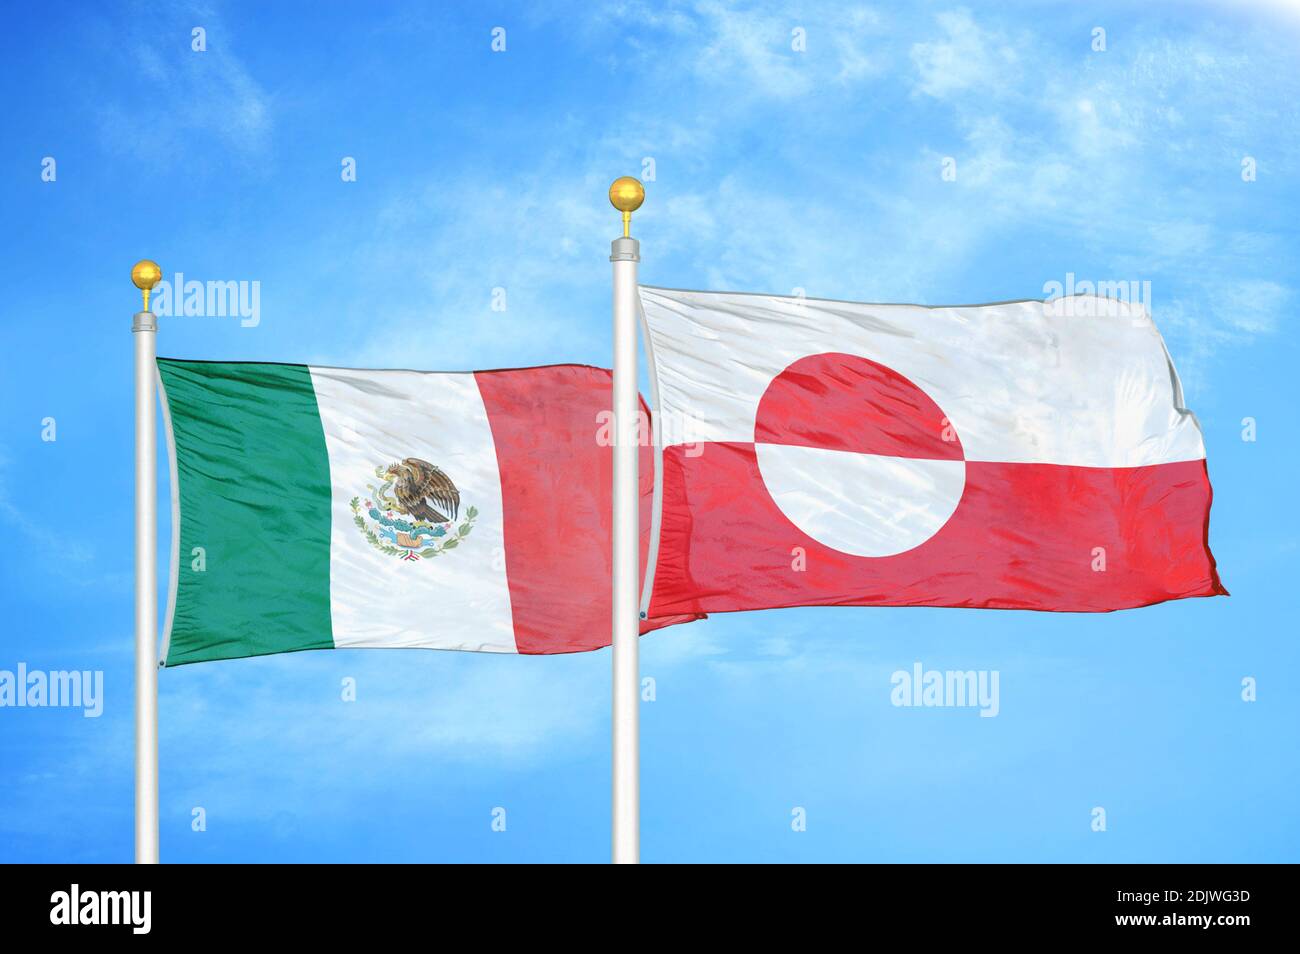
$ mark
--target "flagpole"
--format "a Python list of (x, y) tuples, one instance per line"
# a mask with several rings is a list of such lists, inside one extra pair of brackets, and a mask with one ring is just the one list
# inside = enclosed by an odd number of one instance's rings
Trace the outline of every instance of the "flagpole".
[(137, 864), (156, 864), (159, 860), (157, 705), (157, 528), (155, 367), (157, 318), (149, 309), (150, 292), (162, 276), (158, 264), (144, 259), (132, 267), (132, 283), (143, 292), (143, 310), (135, 314), (132, 326), (135, 360), (134, 375), (136, 444), (135, 449), (135, 859)]
[(633, 177), (621, 177), (609, 189), (610, 202), (622, 213), (623, 235), (612, 242), (613, 298), (613, 403), (614, 425), (612, 592), (612, 861), (616, 864), (639, 864), (639, 677), (638, 654), (639, 616), (639, 421), (636, 302), (639, 243), (629, 235), (631, 215), (644, 201), (643, 185)]

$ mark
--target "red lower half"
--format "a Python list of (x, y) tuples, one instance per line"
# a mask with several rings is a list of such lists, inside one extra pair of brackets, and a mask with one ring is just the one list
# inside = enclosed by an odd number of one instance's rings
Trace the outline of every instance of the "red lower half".
[(967, 462), (965, 493), (952, 517), (935, 535), (910, 551), (887, 557), (860, 557), (832, 550), (803, 533), (780, 512), (761, 479), (752, 443), (695, 444), (698, 456), (690, 457), (682, 446), (664, 450), (663, 526), (651, 605), (651, 615), (717, 612), (810, 605), (915, 605), (1101, 612), (1189, 597), (1225, 594), (1208, 543), (1208, 520), (1212, 494), (1204, 460), (1117, 469), (1049, 465)]

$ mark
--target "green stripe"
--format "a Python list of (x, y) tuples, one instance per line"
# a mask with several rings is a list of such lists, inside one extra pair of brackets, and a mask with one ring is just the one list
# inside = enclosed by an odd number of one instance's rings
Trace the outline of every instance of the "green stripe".
[[(331, 488), (327, 448), (309, 370), (306, 366), (244, 363), (190, 362), (159, 358), (158, 365), (172, 424), (180, 505), (179, 546), (174, 618), (165, 665), (333, 647), (330, 608)], [(206, 567), (196, 569), (199, 547)]]

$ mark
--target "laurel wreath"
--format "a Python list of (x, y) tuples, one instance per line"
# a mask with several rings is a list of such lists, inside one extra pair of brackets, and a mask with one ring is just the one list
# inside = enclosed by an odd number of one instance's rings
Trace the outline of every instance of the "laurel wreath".
[[(424, 558), (436, 556), (446, 551), (457, 548), (471, 532), (478, 514), (477, 508), (471, 506), (466, 509), (464, 520), (453, 533), (444, 538), (437, 544), (418, 551), (396, 547), (382, 540), (378, 536), (367, 524), (361, 513), (359, 496), (350, 500), (350, 507), (354, 515), (354, 523), (373, 547), (383, 553), (391, 556), (408, 553)], [(438, 525), (421, 522), (409, 524), (404, 521), (391, 521), (390, 524), (406, 532), (434, 527)]]

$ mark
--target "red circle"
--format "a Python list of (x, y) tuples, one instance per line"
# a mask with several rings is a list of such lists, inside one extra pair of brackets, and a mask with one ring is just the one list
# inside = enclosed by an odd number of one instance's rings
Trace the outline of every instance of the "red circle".
[(865, 454), (917, 459), (964, 460), (960, 438), (942, 410), (919, 386), (886, 366), (863, 357), (840, 353), (823, 353), (801, 358), (788, 366), (770, 382), (759, 403), (755, 423), (754, 442), (822, 448)]

